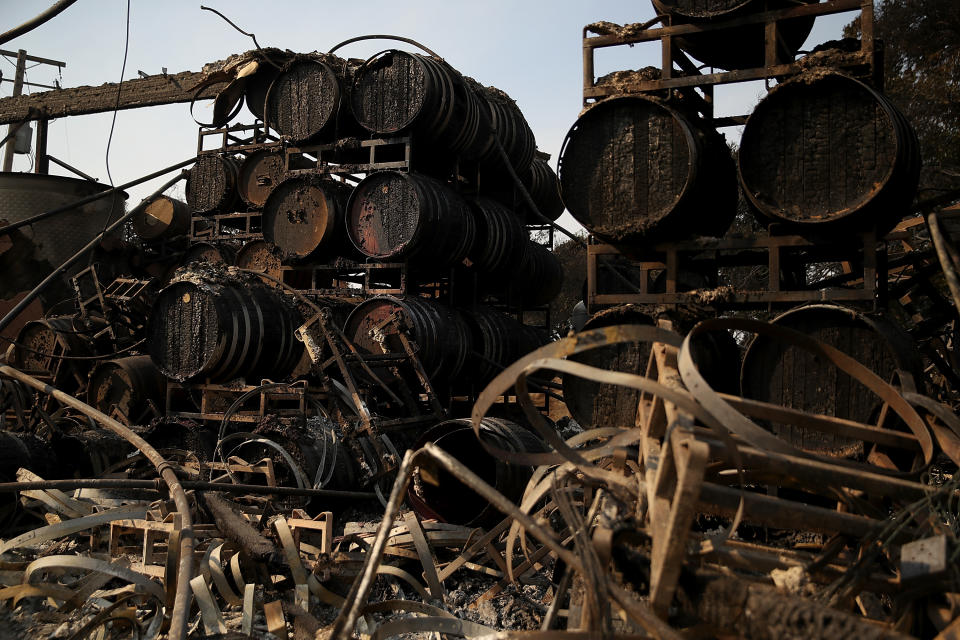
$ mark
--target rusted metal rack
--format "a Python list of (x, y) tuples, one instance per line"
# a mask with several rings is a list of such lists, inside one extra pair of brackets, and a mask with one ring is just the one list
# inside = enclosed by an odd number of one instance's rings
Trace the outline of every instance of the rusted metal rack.
[(257, 210), (243, 212), (223, 213), (208, 215), (196, 215), (191, 218), (190, 240), (206, 242), (214, 241), (245, 240), (262, 239), (262, 212)]
[(413, 151), (410, 136), (396, 138), (361, 140), (349, 139), (330, 144), (290, 147), (285, 149), (285, 170), (290, 173), (307, 172), (316, 172), (334, 175), (350, 175), (381, 170), (397, 170), (406, 171), (410, 169)]
[[(776, 79), (780, 81), (803, 71), (805, 66), (798, 62), (778, 59), (778, 24), (790, 19), (823, 16), (859, 10), (862, 34), (860, 51), (843, 53), (831, 60), (832, 66), (840, 66), (862, 77), (870, 77), (877, 88), (883, 87), (881, 54), (874, 36), (874, 0), (828, 0), (824, 2), (765, 12), (703, 24), (653, 26), (670, 19), (662, 15), (641, 25), (629, 25), (616, 34), (591, 35), (590, 27), (585, 28), (583, 34), (583, 104), (587, 105), (614, 95), (665, 92), (675, 89), (699, 88), (703, 95), (697, 106), (704, 118), (717, 127), (742, 125), (747, 116), (714, 118), (714, 86), (747, 81)], [(749, 25), (763, 25), (765, 31), (764, 52), (765, 66), (712, 73), (705, 73), (675, 45), (674, 38), (711, 32), (720, 32)], [(595, 54), (598, 49), (654, 42), (660, 43), (662, 61), (659, 79), (645, 79), (618, 86), (597, 84), (595, 74)]]
[[(591, 312), (598, 307), (621, 304), (655, 304), (659, 305), (708, 304), (726, 308), (768, 307), (818, 301), (868, 302), (872, 304), (884, 300), (886, 281), (886, 246), (872, 230), (856, 234), (855, 239), (817, 240), (795, 235), (733, 236), (720, 239), (705, 238), (655, 245), (639, 259), (628, 260), (614, 246), (591, 243), (587, 250), (587, 307)], [(750, 290), (727, 286), (707, 287), (684, 291), (681, 282), (683, 274), (710, 269), (713, 281), (722, 267), (766, 267), (766, 287)], [(807, 283), (807, 270), (816, 265), (839, 262), (843, 277)], [(603, 268), (617, 261), (620, 274), (625, 267), (634, 292), (613, 292), (613, 286), (622, 284), (616, 279), (603, 277)], [(663, 291), (652, 291), (652, 284), (659, 275)], [(897, 234), (889, 234), (885, 240), (895, 239)]]
[[(199, 127), (197, 151), (198, 155), (231, 152), (253, 151), (279, 147), (280, 143), (276, 137), (269, 133), (263, 122), (257, 121), (252, 124), (237, 124), (216, 128)], [(210, 148), (204, 148), (208, 140), (220, 136), (219, 144)]]
[(237, 399), (250, 392), (257, 393), (259, 400), (255, 408), (242, 408), (231, 413), (230, 419), (237, 422), (254, 423), (259, 421), (269, 414), (280, 416), (304, 416), (307, 410), (308, 394), (319, 393), (315, 390), (309, 390), (306, 381), (296, 382), (279, 389), (270, 387), (244, 386), (228, 386), (216, 384), (183, 384), (168, 380), (166, 392), (165, 409), (166, 416), (207, 421), (222, 421), (227, 412)]

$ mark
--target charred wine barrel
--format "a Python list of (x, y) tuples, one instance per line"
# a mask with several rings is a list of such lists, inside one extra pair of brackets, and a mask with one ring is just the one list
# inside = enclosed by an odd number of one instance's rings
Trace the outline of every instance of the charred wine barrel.
[(328, 142), (336, 138), (339, 112), (345, 97), (343, 87), (349, 85), (349, 80), (342, 77), (346, 67), (342, 60), (330, 56), (326, 59), (300, 58), (288, 65), (275, 79), (268, 90), (266, 120), (276, 130), (297, 144), (309, 142)]
[(236, 251), (234, 247), (230, 245), (201, 242), (194, 244), (185, 252), (181, 262), (184, 266), (194, 262), (203, 262), (213, 264), (231, 264), (234, 262)]
[[(532, 467), (508, 464), (489, 454), (478, 441), (468, 418), (441, 422), (424, 433), (413, 449), (417, 449), (431, 442), (459, 460), (511, 501), (519, 502), (532, 474)], [(468, 526), (487, 526), (501, 519), (502, 515), (490, 503), (450, 474), (440, 469), (434, 470), (437, 475), (434, 482), (421, 475), (418, 468), (408, 489), (407, 499), (412, 508), (423, 518), (434, 518), (440, 521)], [(482, 441), (513, 452), (537, 453), (546, 451), (547, 447), (537, 435), (516, 423), (503, 419), (486, 417), (481, 423), (480, 434)]]
[[(587, 429), (602, 425), (634, 427), (641, 392), (619, 385), (605, 384), (566, 374), (563, 378), (563, 397), (570, 414), (582, 428)], [(621, 343), (593, 349), (570, 357), (577, 362), (606, 370), (641, 375), (645, 373), (650, 352), (650, 344), (643, 342), (633, 343)], [(649, 315), (633, 305), (623, 305), (599, 312), (590, 318), (583, 327), (583, 331), (624, 324), (654, 325), (654, 321)]]
[[(673, 39), (680, 48), (705, 64), (723, 69), (741, 69), (765, 66), (765, 25), (761, 23), (728, 29), (678, 36)], [(799, 4), (816, 4), (821, 0), (651, 0), (658, 14), (671, 16), (672, 24), (703, 23), (716, 20), (731, 19), (758, 12), (794, 7)], [(778, 60), (791, 63), (810, 33), (816, 18), (811, 16), (778, 21), (777, 26), (777, 46)]]
[(245, 102), (248, 109), (257, 119), (264, 120), (266, 99), (269, 88), (280, 73), (280, 69), (268, 63), (259, 65), (258, 71), (253, 76), (249, 78), (245, 87)]
[(438, 151), (473, 159), (477, 159), (489, 143), (489, 132), (481, 115), (482, 103), (468, 87), (459, 73), (443, 61), (422, 55), (395, 50), (390, 50), (379, 54), (368, 60), (356, 72), (352, 90), (351, 105), (354, 116), (359, 124), (374, 134), (387, 135), (409, 132), (422, 141), (431, 143)]
[(545, 333), (533, 327), (523, 324), (512, 317), (488, 307), (479, 306), (464, 312), (463, 316), (471, 330), (473, 346), (473, 354), (471, 370), (471, 378), (479, 384), (486, 384), (508, 366), (523, 356), (547, 343), (548, 339)]
[(199, 157), (189, 173), (186, 186), (186, 200), (192, 210), (199, 213), (207, 213), (217, 211), (226, 211), (232, 207), (235, 201), (238, 170), (237, 162), (231, 157), (227, 156), (206, 154)]
[(83, 357), (92, 355), (94, 348), (92, 341), (75, 324), (72, 316), (61, 316), (29, 321), (21, 328), (7, 358), (11, 365), (22, 370), (49, 375), (57, 374), (54, 384), (69, 377), (75, 371), (85, 375), (85, 361), (61, 360), (61, 356), (78, 356)]
[(494, 179), (508, 181), (510, 177), (497, 144), (501, 146), (515, 172), (520, 176), (524, 176), (529, 170), (536, 151), (535, 137), (522, 112), (511, 97), (495, 87), (483, 87), (475, 83), (470, 83), (474, 90), (474, 95), (482, 99), (484, 108), (492, 130), (486, 149), (481, 152), (482, 159), (481, 166), (485, 179)]
[(371, 174), (356, 187), (348, 202), (346, 216), (346, 228), (349, 239), (362, 255), (382, 261), (405, 260), (442, 267), (460, 263), (473, 245), (476, 229), (474, 219), (467, 202), (456, 192), (441, 182), (418, 174), (385, 171)]
[(133, 221), (134, 230), (141, 239), (149, 241), (171, 238), (184, 235), (190, 232), (190, 227), (192, 214), (189, 206), (185, 202), (161, 195), (148, 204), (139, 214), (134, 216)]
[(262, 219), (264, 238), (276, 245), (283, 260), (302, 262), (316, 257), (323, 252), (333, 252), (339, 255), (345, 243), (343, 237), (343, 211), (351, 189), (345, 183), (315, 175), (298, 175), (286, 179), (273, 189), (264, 206)]
[[(795, 346), (769, 337), (757, 336), (748, 346), (741, 369), (741, 389), (745, 397), (804, 411), (874, 424), (883, 402), (877, 395), (821, 357)], [(910, 372), (919, 380), (920, 358), (910, 338), (891, 322), (881, 316), (867, 315), (855, 310), (834, 305), (819, 304), (796, 308), (773, 319), (775, 324), (795, 330), (844, 352), (888, 382), (897, 369)], [(770, 429), (796, 446), (819, 454), (845, 457), (863, 453), (863, 442), (791, 425), (772, 424)]]
[(158, 294), (148, 322), (147, 344), (150, 355), (157, 367), (168, 377), (178, 381), (205, 379), (216, 382), (232, 380), (241, 377), (257, 384), (261, 378), (281, 379), (289, 373), (301, 357), (303, 345), (294, 338), (294, 332), (303, 319), (273, 290), (253, 280), (243, 282), (197, 272), (186, 272)]
[(103, 362), (95, 366), (90, 375), (87, 390), (87, 403), (109, 416), (115, 407), (130, 420), (137, 424), (145, 417), (149, 407), (148, 401), (152, 401), (162, 411), (166, 386), (164, 378), (148, 355), (139, 355)]
[(245, 243), (238, 252), (236, 258), (236, 267), (264, 273), (278, 279), (281, 278), (281, 259), (275, 245), (265, 240), (256, 239)]
[[(455, 310), (432, 300), (414, 297), (379, 296), (367, 300), (357, 306), (349, 316), (344, 326), (344, 333), (362, 352), (375, 354), (404, 352), (402, 345), (393, 333), (394, 329), (388, 327), (383, 334), (381, 330), (394, 315), (409, 327), (411, 338), (418, 347), (417, 356), (430, 379), (440, 376), (454, 377), (461, 371), (470, 353), (472, 346), (470, 330), (459, 313)], [(378, 341), (382, 336), (386, 341), (383, 347)]]
[[(559, 179), (546, 160), (538, 157), (531, 164), (530, 168), (526, 174), (521, 176), (522, 180), (539, 212), (552, 221), (557, 220), (563, 212), (565, 207), (560, 191), (560, 184)], [(542, 224), (542, 220), (530, 213), (527, 217), (527, 222), (531, 224)]]
[(502, 283), (506, 287), (495, 294), (498, 298), (509, 304), (529, 309), (547, 304), (559, 295), (563, 284), (564, 274), (562, 265), (558, 257), (546, 247), (528, 240), (523, 260), (515, 274), (509, 281)]
[(749, 202), (760, 214), (772, 219), (805, 226), (828, 224), (852, 229), (878, 227), (882, 231), (888, 230), (900, 220), (914, 197), (919, 176), (920, 158), (916, 135), (904, 116), (885, 97), (862, 82), (836, 72), (814, 71), (778, 86), (756, 107), (745, 128), (739, 153), (740, 180)]
[(469, 202), (476, 222), (476, 237), (468, 257), (473, 266), (486, 277), (495, 281), (513, 277), (522, 264), (529, 242), (528, 235), (517, 215), (498, 202), (487, 198), (477, 198)]
[(238, 193), (245, 202), (255, 208), (263, 207), (271, 191), (282, 181), (284, 173), (284, 157), (282, 151), (271, 149), (264, 149), (253, 153), (244, 160), (239, 169), (238, 182)]
[(568, 134), (561, 152), (560, 179), (564, 203), (576, 220), (601, 239), (625, 248), (644, 242), (669, 240), (692, 235), (722, 235), (733, 221), (738, 198), (733, 161), (722, 137), (714, 131), (705, 129), (674, 108), (653, 98), (623, 97), (598, 103), (579, 118)]

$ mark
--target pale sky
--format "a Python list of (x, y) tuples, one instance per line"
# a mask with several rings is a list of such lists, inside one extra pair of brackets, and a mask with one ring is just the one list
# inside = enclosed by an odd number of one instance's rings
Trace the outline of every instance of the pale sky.
[[(254, 32), (261, 47), (274, 46), (299, 52), (326, 51), (339, 42), (358, 35), (378, 33), (411, 37), (437, 52), (462, 73), (506, 91), (521, 107), (543, 151), (550, 153), (553, 168), (563, 140), (581, 108), (582, 72), (581, 38), (583, 26), (602, 19), (618, 23), (644, 22), (655, 15), (648, 0), (622, 0), (603, 2), (486, 0), (482, 2), (428, 0), (384, 1), (224, 0), (184, 1), (131, 0), (129, 51), (124, 79), (136, 78), (138, 70), (151, 74), (201, 69), (202, 65), (253, 48), (252, 42), (211, 12), (199, 10), (201, 3), (219, 10), (244, 30)], [(68, 63), (58, 80), (66, 87), (118, 81), (123, 58), (126, 0), (80, 0), (43, 26), (0, 47)], [(197, 130), (186, 104), (119, 111), (110, 154), (110, 167), (116, 185), (193, 156), (196, 150)], [(47, 152), (106, 183), (105, 152), (112, 113), (56, 119), (50, 126)], [(602, 50), (597, 59), (596, 74), (660, 64), (659, 44), (646, 44)], [(716, 98), (717, 115), (747, 114), (765, 93), (762, 82), (718, 88)], [(54, 0), (0, 0), (0, 31), (5, 31), (43, 12)], [(847, 13), (819, 19), (804, 48), (839, 37), (842, 27), (858, 13)], [(357, 43), (339, 51), (338, 56), (364, 58), (386, 48), (411, 48), (404, 44), (378, 41)], [(29, 69), (26, 80), (49, 85), (59, 76), (56, 68), (42, 65)], [(130, 207), (161, 184), (157, 181), (130, 190)], [(13, 170), (30, 171), (31, 158), (17, 155)], [(12, 78), (16, 67), (11, 61), (0, 61), (3, 78)], [(12, 95), (12, 83), (0, 82), (0, 97)], [(572, 230), (578, 225), (565, 213), (559, 222)], [(252, 117), (244, 109), (237, 120), (251, 123)], [(727, 137), (736, 141), (739, 131), (726, 128)], [(68, 174), (52, 164), (51, 173)]]

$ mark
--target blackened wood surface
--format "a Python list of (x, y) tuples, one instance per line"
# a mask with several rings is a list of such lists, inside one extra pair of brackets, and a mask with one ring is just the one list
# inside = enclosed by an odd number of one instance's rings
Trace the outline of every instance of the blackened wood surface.
[(423, 108), (426, 89), (426, 79), (423, 68), (417, 58), (411, 55), (399, 54), (387, 54), (357, 76), (353, 106), (354, 114), (361, 125), (374, 132), (383, 133), (393, 133), (411, 125)]
[(653, 102), (633, 99), (612, 101), (594, 108), (581, 118), (572, 132), (562, 158), (562, 182), (564, 203), (577, 220), (595, 234), (617, 240), (636, 233), (643, 233), (673, 211), (691, 181), (690, 166), (697, 161), (689, 133), (670, 111)]
[(866, 205), (890, 179), (896, 163), (898, 144), (894, 123), (874, 96), (864, 87), (841, 77), (822, 79), (812, 84), (797, 82), (772, 93), (758, 107), (747, 123), (740, 150), (741, 173), (745, 187), (767, 210), (788, 220), (806, 223), (837, 220)]
[[(771, 339), (757, 338), (749, 347), (744, 359), (742, 374), (742, 389), (745, 397), (813, 413), (839, 417), (865, 423), (875, 422), (882, 403), (877, 395), (824, 359), (798, 347)], [(836, 348), (852, 357), (888, 382), (896, 369), (912, 370), (911, 364), (903, 359), (888, 339), (849, 312), (836, 308), (812, 307), (789, 313), (776, 320), (777, 324), (796, 330)], [(773, 430), (798, 447), (825, 455), (844, 456), (858, 455), (864, 451), (862, 442), (789, 425), (775, 424)]]
[(291, 137), (294, 141), (301, 142), (312, 140), (335, 123), (341, 92), (338, 79), (333, 70), (325, 63), (312, 61), (304, 61), (296, 64), (280, 75), (269, 89), (268, 106), (270, 123), (282, 134)]
[(233, 202), (236, 193), (237, 167), (232, 159), (220, 156), (210, 155), (200, 156), (190, 171), (186, 187), (186, 201), (195, 212), (205, 213), (228, 208)]
[[(578, 424), (585, 429), (601, 426), (634, 427), (641, 392), (624, 386), (596, 382), (566, 374), (563, 379), (563, 397), (569, 411)], [(587, 351), (570, 358), (581, 363), (606, 370), (640, 375), (644, 375), (650, 353), (650, 344), (643, 342), (631, 343), (620, 343)], [(583, 330), (593, 329), (622, 324), (652, 325), (654, 320), (634, 307), (622, 306), (603, 311), (593, 316), (585, 325)]]
[[(124, 109), (188, 102), (193, 98), (195, 89), (204, 78), (205, 73), (188, 71), (175, 74), (151, 76), (124, 81), (118, 100), (118, 84), (108, 83), (98, 86), (86, 86), (35, 93), (29, 95), (0, 99), (0, 125), (17, 122), (30, 117), (30, 109), (40, 110), (48, 118), (89, 114), (111, 111), (115, 108)], [(202, 98), (213, 98), (218, 87), (214, 86), (201, 93)]]

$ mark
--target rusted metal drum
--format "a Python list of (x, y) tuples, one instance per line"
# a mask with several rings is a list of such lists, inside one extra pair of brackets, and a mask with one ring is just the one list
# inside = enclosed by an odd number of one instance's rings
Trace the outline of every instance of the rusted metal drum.
[(262, 208), (267, 200), (270, 193), (282, 180), (284, 176), (284, 154), (278, 149), (264, 149), (253, 153), (246, 158), (240, 166), (238, 178), (238, 192), (240, 196), (246, 203), (255, 208)]
[[(757, 336), (747, 347), (741, 370), (741, 386), (744, 397), (804, 411), (847, 419), (863, 423), (875, 423), (883, 401), (863, 385), (839, 370), (830, 362), (801, 348), (769, 337)], [(911, 339), (885, 317), (835, 305), (819, 304), (795, 308), (772, 320), (777, 325), (795, 330), (844, 352), (885, 380), (890, 382), (896, 370), (908, 371), (920, 381), (920, 357)], [(771, 424), (770, 429), (796, 446), (819, 454), (845, 457), (863, 454), (863, 442), (791, 425)]]
[(536, 151), (536, 139), (522, 112), (510, 96), (495, 87), (483, 87), (474, 82), (470, 84), (474, 91), (474, 95), (482, 100), (492, 131), (486, 149), (481, 152), (482, 159), (481, 168), (485, 180), (494, 179), (512, 182), (497, 146), (498, 140), (517, 176), (523, 176), (528, 172)]
[(441, 182), (419, 174), (386, 171), (371, 174), (357, 185), (347, 205), (346, 220), (347, 235), (357, 250), (367, 257), (382, 261), (405, 260), (439, 268), (460, 263), (473, 245), (476, 227), (470, 208), (462, 196)]
[(498, 299), (512, 305), (528, 309), (547, 304), (559, 295), (563, 285), (564, 275), (562, 264), (556, 254), (544, 246), (528, 240), (523, 260), (514, 276), (508, 281), (501, 283), (504, 288), (494, 294)]
[(351, 78), (344, 78), (346, 67), (345, 62), (333, 56), (324, 56), (324, 59), (300, 58), (287, 65), (270, 86), (266, 100), (267, 110), (266, 119), (272, 127), (295, 143), (318, 142), (327, 142), (335, 139), (340, 108), (345, 99), (343, 87), (348, 86)]
[(471, 331), (458, 311), (432, 300), (409, 296), (379, 296), (367, 300), (357, 306), (349, 316), (344, 326), (344, 334), (364, 353), (379, 354), (386, 353), (403, 353), (404, 349), (395, 335), (392, 319), (397, 318), (408, 327), (411, 337), (418, 349), (417, 356), (430, 379), (442, 377), (452, 378), (460, 373), (466, 363), (472, 347)]
[(510, 316), (485, 306), (478, 306), (462, 313), (471, 330), (473, 349), (471, 372), (471, 379), (480, 385), (486, 384), (508, 366), (520, 358), (548, 342), (548, 337), (544, 331), (524, 324)]
[(472, 159), (477, 159), (488, 146), (490, 132), (481, 116), (482, 103), (468, 87), (459, 73), (441, 60), (422, 55), (395, 50), (380, 53), (368, 60), (356, 71), (351, 98), (352, 111), (358, 123), (370, 132), (379, 135), (391, 135), (410, 132), (419, 140), (434, 147), (425, 157), (438, 153), (446, 153)]
[[(706, 65), (723, 69), (741, 69), (765, 66), (765, 27), (762, 22), (718, 31), (707, 31), (673, 38), (679, 47)], [(655, 10), (660, 15), (667, 14), (674, 25), (693, 23), (701, 24), (730, 19), (764, 11), (795, 7), (800, 4), (816, 4), (821, 0), (651, 0)], [(814, 16), (778, 21), (777, 48), (779, 60), (784, 63), (793, 61), (794, 57), (809, 35), (814, 23)]]
[[(545, 159), (538, 157), (531, 164), (526, 174), (521, 174), (522, 180), (539, 212), (552, 221), (557, 220), (565, 209), (561, 193), (559, 178)], [(542, 224), (542, 220), (531, 213), (527, 215), (527, 224)]]
[[(532, 474), (533, 467), (505, 463), (487, 452), (478, 440), (468, 418), (441, 422), (425, 432), (413, 448), (418, 449), (428, 443), (433, 443), (468, 466), (471, 470), (513, 502), (519, 502)], [(486, 500), (441, 468), (435, 470), (435, 482), (421, 476), (418, 468), (408, 489), (407, 501), (421, 517), (467, 526), (487, 526), (502, 518), (502, 514)], [(547, 451), (547, 447), (538, 436), (529, 430), (509, 420), (488, 417), (481, 420), (480, 439), (500, 448), (519, 453), (535, 453)]]
[[(582, 428), (587, 429), (602, 426), (634, 427), (641, 392), (619, 385), (605, 384), (566, 374), (563, 378), (563, 397), (570, 414)], [(593, 349), (570, 357), (577, 362), (610, 371), (644, 375), (650, 353), (650, 343), (639, 342), (635, 343), (621, 343)], [(583, 331), (624, 324), (654, 325), (654, 320), (646, 313), (634, 305), (623, 305), (599, 312), (590, 318), (583, 327)]]
[(200, 156), (189, 172), (186, 187), (186, 200), (193, 211), (198, 213), (227, 212), (235, 204), (238, 169), (238, 165), (235, 159), (229, 156), (209, 154)]
[(148, 401), (152, 401), (159, 410), (163, 410), (166, 385), (165, 379), (148, 355), (139, 355), (102, 362), (96, 365), (91, 372), (87, 388), (87, 403), (109, 416), (115, 407), (134, 424), (141, 424), (149, 409)]
[(181, 264), (186, 265), (195, 262), (204, 262), (214, 264), (231, 264), (235, 261), (236, 250), (233, 246), (220, 243), (218, 244), (203, 242), (199, 242), (191, 245), (181, 260)]
[(513, 278), (523, 262), (529, 241), (528, 235), (517, 215), (495, 200), (484, 198), (477, 198), (469, 201), (476, 223), (476, 237), (468, 257), (475, 269), (489, 279), (496, 281)]
[(351, 190), (349, 186), (336, 180), (315, 175), (297, 175), (286, 179), (273, 190), (264, 205), (262, 220), (264, 239), (276, 245), (283, 260), (302, 262), (318, 257), (324, 252), (340, 254), (345, 243), (343, 236), (343, 212)]
[(265, 240), (255, 239), (245, 243), (237, 253), (235, 265), (240, 268), (261, 272), (278, 279), (282, 277), (281, 264), (281, 258), (279, 252), (273, 244)]
[(574, 218), (596, 236), (625, 250), (642, 243), (670, 240), (693, 235), (721, 236), (730, 225), (735, 214), (738, 197), (734, 165), (728, 148), (720, 135), (696, 123), (674, 107), (653, 98), (634, 96), (601, 101), (580, 117), (567, 135), (561, 154), (559, 169), (564, 203)]
[(837, 227), (889, 230), (902, 218), (916, 193), (920, 164), (919, 147), (915, 133), (903, 115), (883, 95), (856, 79), (836, 72), (817, 70), (775, 87), (756, 108), (746, 124), (739, 152), (740, 181), (750, 204), (761, 214), (771, 219), (809, 228), (825, 224)]
[(133, 221), (134, 230), (141, 239), (148, 241), (173, 238), (184, 235), (190, 232), (191, 219), (192, 215), (190, 207), (187, 203), (170, 197), (161, 195), (148, 204), (138, 215), (134, 216)]
[(294, 330), (303, 323), (300, 314), (271, 289), (252, 278), (248, 281), (231, 280), (206, 273), (186, 272), (159, 293), (149, 318), (146, 337), (149, 354), (159, 369), (168, 377), (179, 381), (208, 379), (213, 382), (227, 381), (242, 377), (252, 383), (259, 383), (261, 378), (282, 379), (291, 371), (301, 357), (303, 345), (294, 338)]

